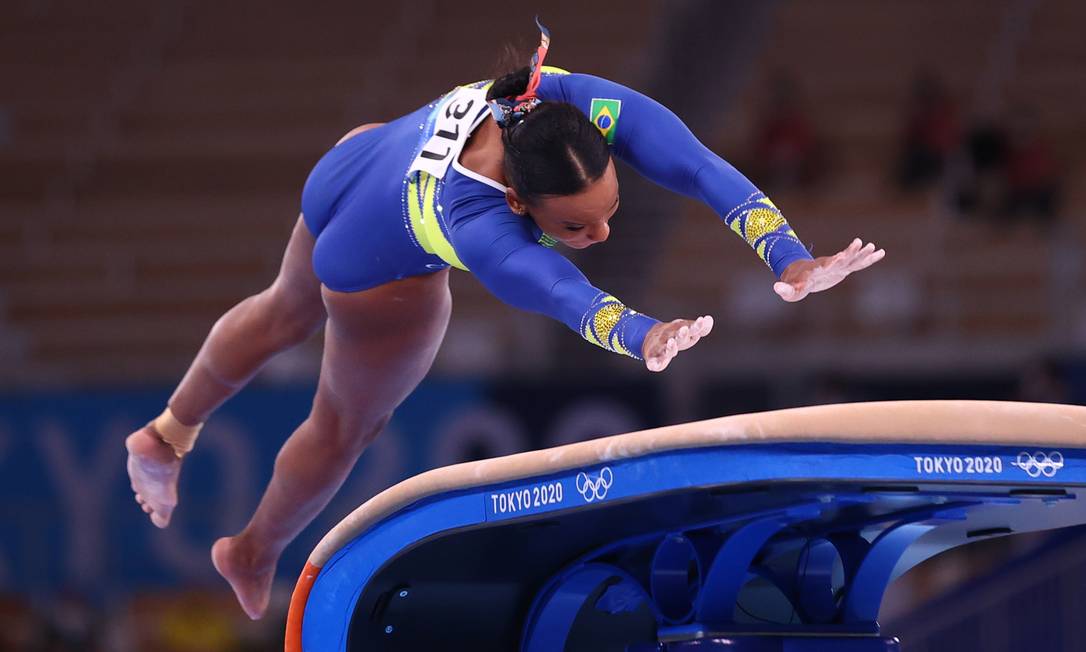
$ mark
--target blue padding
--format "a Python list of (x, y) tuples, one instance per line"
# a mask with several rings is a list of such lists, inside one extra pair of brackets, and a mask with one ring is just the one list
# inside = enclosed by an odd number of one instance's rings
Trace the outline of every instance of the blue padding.
[[(956, 483), (969, 483), (970, 493), (993, 487), (991, 496), (975, 500), (984, 509), (1008, 510), (1008, 525), (1018, 532), (1086, 523), (1085, 506), (1072, 495), (1060, 497), (1059, 488), (1086, 485), (1086, 450), (1062, 449), (1058, 469), (1048, 448), (1039, 462), (1039, 451), (1025, 452), (1020, 447), (838, 444), (814, 443), (716, 447), (664, 452), (500, 484), (433, 496), (390, 515), (343, 547), (322, 569), (305, 608), (302, 638), (306, 652), (345, 651), (351, 618), (367, 583), (391, 560), (435, 535), (446, 534), (455, 542), (455, 531), (474, 526), (489, 527), (545, 513), (555, 518), (620, 502), (629, 503), (684, 490), (791, 481), (833, 481), (870, 485), (907, 485), (943, 487), (937, 491), (950, 496)], [(859, 620), (873, 619), (875, 595), (892, 579), (925, 558), (978, 536), (967, 524), (948, 524), (938, 541), (910, 547), (919, 530), (907, 526), (874, 545), (875, 555), (842, 549), (842, 560), (861, 586), (852, 595), (848, 618)], [(1009, 487), (1053, 490), (1052, 509), (1022, 509), (1017, 500), (1005, 494)], [(827, 511), (868, 500), (862, 490), (850, 496), (825, 496)], [(542, 559), (534, 560), (558, 573), (570, 560)], [(893, 510), (895, 498), (881, 495), (877, 498)], [(730, 507), (742, 509), (744, 497), (738, 493)], [(711, 608), (712, 613), (724, 614), (726, 605)], [(749, 507), (746, 516), (754, 517), (759, 508)], [(1035, 503), (1050, 500), (1044, 495), (1030, 499)], [(817, 536), (833, 537), (832, 527)], [(843, 533), (850, 523), (840, 525)]]
[(600, 597), (601, 603), (606, 601), (608, 593), (616, 589), (622, 596), (620, 600), (612, 600), (612, 604), (595, 605), (603, 610), (634, 610), (640, 603), (648, 601), (648, 596), (635, 580), (619, 569), (603, 564), (588, 564), (578, 568), (563, 578), (545, 598), (527, 632), (522, 646), (523, 652), (551, 652), (564, 649), (576, 617), (590, 596), (605, 582), (613, 582), (607, 593)]
[(311, 591), (305, 610), (302, 635), (303, 649), (307, 651), (329, 651), (346, 649), (348, 631), (355, 604), (364, 587), (376, 570), (410, 543), (424, 538), (434, 533), (465, 526), (482, 521), (481, 505), (476, 495), (462, 494), (457, 496), (446, 495), (418, 509), (405, 508), (346, 545), (332, 557), (322, 569)]
[(744, 583), (753, 560), (772, 536), (795, 521), (817, 518), (820, 513), (815, 505), (802, 505), (751, 522), (741, 527), (729, 536), (716, 555), (705, 578), (701, 601), (697, 606), (697, 616), (699, 620), (715, 623), (730, 623), (739, 593)]

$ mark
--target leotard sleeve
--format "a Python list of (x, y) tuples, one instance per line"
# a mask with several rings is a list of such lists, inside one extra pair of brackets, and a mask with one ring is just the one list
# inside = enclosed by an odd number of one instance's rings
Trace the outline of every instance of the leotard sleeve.
[(544, 314), (564, 323), (590, 342), (610, 351), (641, 359), (643, 342), (649, 330), (658, 321), (626, 307), (619, 300), (591, 285), (581, 271), (561, 254), (541, 244), (533, 233), (529, 219), (512, 213), (501, 196), (478, 195), (460, 198), (447, 207), (450, 212), (449, 236), (458, 256), (485, 287), (504, 302), (519, 308)]
[(699, 200), (710, 206), (730, 228), (743, 238), (778, 277), (793, 261), (812, 257), (776, 206), (741, 173), (702, 144), (675, 114), (651, 98), (619, 84), (595, 76), (582, 74), (552, 74), (543, 76), (539, 89), (541, 98), (570, 102), (585, 112), (607, 138), (615, 155), (629, 164), (645, 177), (670, 190)]

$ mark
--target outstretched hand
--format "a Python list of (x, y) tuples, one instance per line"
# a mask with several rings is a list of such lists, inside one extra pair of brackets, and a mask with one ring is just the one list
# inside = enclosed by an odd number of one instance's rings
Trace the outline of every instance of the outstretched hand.
[(805, 298), (808, 294), (825, 290), (839, 283), (851, 273), (865, 269), (885, 257), (885, 250), (881, 249), (876, 250), (872, 242), (863, 247), (861, 239), (856, 238), (846, 249), (832, 256), (819, 257), (813, 260), (799, 260), (792, 263), (784, 270), (780, 280), (774, 286), (774, 290), (784, 301), (795, 302)]
[(712, 316), (703, 316), (694, 320), (678, 319), (665, 323), (661, 322), (651, 328), (645, 338), (642, 351), (646, 366), (651, 371), (658, 372), (664, 370), (679, 352), (693, 347), (700, 339), (711, 331), (714, 322)]

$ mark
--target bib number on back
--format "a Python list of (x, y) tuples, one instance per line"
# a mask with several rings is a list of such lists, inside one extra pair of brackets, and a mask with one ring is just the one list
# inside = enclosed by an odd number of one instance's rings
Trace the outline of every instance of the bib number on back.
[(443, 178), (449, 166), (460, 154), (476, 120), (486, 106), (486, 91), (481, 89), (467, 88), (462, 87), (456, 90), (439, 105), (435, 125), (434, 133), (426, 142), (410, 167), (409, 172), (424, 171), (439, 179)]

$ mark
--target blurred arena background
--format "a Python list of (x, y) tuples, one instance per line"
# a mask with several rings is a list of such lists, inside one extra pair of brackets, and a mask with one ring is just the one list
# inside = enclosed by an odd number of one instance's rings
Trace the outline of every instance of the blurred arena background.
[[(1083, 300), (1086, 182), (1086, 4), (1075, 0), (851, 0), (554, 2), (185, 0), (6, 0), (0, 22), (0, 549), (0, 650), (225, 652), (280, 649), (286, 600), (303, 560), (318, 538), (353, 507), (393, 482), (435, 466), (681, 421), (804, 404), (902, 398), (977, 398), (1086, 403), (1086, 304)], [(574, 257), (596, 284), (659, 317), (715, 315), (714, 334), (660, 375), (586, 344), (559, 324), (503, 306), (467, 274), (453, 273), (454, 317), (434, 370), (364, 459), (335, 502), (285, 555), (275, 607), (263, 622), (248, 623), (206, 556), (213, 538), (238, 530), (254, 507), (281, 442), (307, 412), (319, 363), (320, 337), (272, 363), (256, 382), (212, 419), (182, 479), (182, 502), (170, 530), (154, 530), (132, 500), (124, 471), (123, 436), (156, 415), (218, 316), (272, 279), (297, 213), (302, 183), (321, 154), (354, 125), (396, 118), (459, 83), (501, 74), (506, 45), (530, 49), (535, 12), (551, 27), (553, 64), (606, 77), (640, 89), (677, 111), (700, 138), (768, 191), (816, 255), (833, 253), (858, 234), (887, 249), (887, 259), (874, 270), (794, 306), (772, 293), (772, 276), (707, 208), (650, 186), (628, 169), (620, 173), (624, 200), (608, 245)], [(1086, 648), (1086, 538), (1069, 534), (995, 542), (937, 558), (904, 577), (882, 614), (887, 631), (906, 637), (906, 650), (1080, 650)]]

